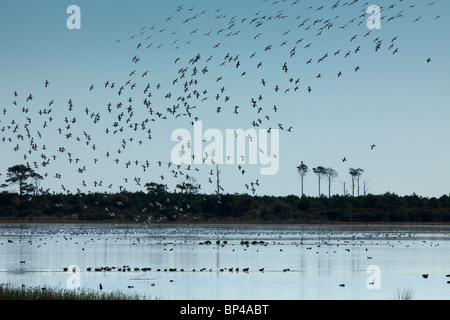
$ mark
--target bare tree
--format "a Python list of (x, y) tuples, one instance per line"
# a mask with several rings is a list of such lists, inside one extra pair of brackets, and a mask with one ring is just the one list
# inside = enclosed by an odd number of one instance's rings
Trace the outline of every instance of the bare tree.
[(309, 171), (309, 170), (308, 166), (303, 163), (303, 161), (301, 161), (301, 163), (298, 167), (297, 165), (297, 170), (300, 176), (301, 180), (301, 194), (302, 198), (304, 194), (303, 184), (304, 178), (307, 174)]
[(346, 184), (344, 180), (344, 182), (340, 181), (343, 186), (343, 195), (346, 196), (347, 194)]
[(325, 174), (326, 170), (323, 166), (319, 166), (315, 168), (313, 168), (313, 172), (317, 175), (318, 179), (318, 183), (319, 197), (321, 196), (320, 185), (320, 183), (324, 174)]
[(360, 194), (360, 177), (364, 171), (363, 169), (358, 168), (357, 170), (356, 168), (357, 174), (357, 183), (358, 193), (358, 197)]
[(368, 187), (367, 189), (367, 187), (370, 182), (370, 180), (368, 181), (364, 180), (364, 184), (363, 188), (364, 196), (366, 196), (367, 192), (369, 189)]
[(220, 190), (223, 188), (220, 185), (220, 179), (219, 175), (220, 173), (219, 168), (217, 163), (216, 168), (216, 178), (217, 188), (217, 192), (216, 190), (218, 197), (220, 194)]
[(34, 189), (33, 192), (35, 197), (39, 195), (39, 192), (41, 192), (40, 183), (42, 181), (43, 177), (38, 174), (36, 174), (32, 176), (33, 181), (33, 185)]
[(355, 187), (356, 177), (357, 174), (356, 169), (352, 168), (349, 168), (349, 174), (351, 175), (352, 189), (352, 196), (354, 196), (354, 191)]
[(328, 190), (329, 198), (331, 198), (331, 185), (338, 176), (338, 174), (334, 169), (330, 168), (326, 168), (324, 173), (326, 178), (328, 182)]

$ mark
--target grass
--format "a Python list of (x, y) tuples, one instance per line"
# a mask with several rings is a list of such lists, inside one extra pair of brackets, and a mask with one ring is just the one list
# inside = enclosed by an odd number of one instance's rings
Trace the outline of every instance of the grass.
[(119, 291), (111, 292), (100, 292), (95, 290), (83, 289), (63, 289), (44, 287), (16, 287), (10, 284), (0, 284), (0, 300), (142, 300), (146, 297), (135, 294), (127, 294)]
[(397, 300), (413, 300), (414, 290), (410, 288), (402, 288), (404, 289), (397, 288), (396, 295)]

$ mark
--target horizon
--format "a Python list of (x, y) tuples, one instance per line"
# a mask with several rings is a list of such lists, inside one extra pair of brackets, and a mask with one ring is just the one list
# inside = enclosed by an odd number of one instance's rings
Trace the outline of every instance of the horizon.
[[(144, 183), (165, 183), (171, 191), (181, 182), (194, 177), (204, 193), (214, 194), (216, 187), (214, 157), (222, 155), (220, 182), (222, 193), (278, 196), (301, 195), (301, 181), (296, 167), (302, 162), (310, 168), (304, 186), (305, 196), (318, 197), (318, 182), (312, 169), (321, 166), (334, 169), (339, 175), (332, 184), (331, 195), (351, 192), (350, 168), (363, 168), (360, 184), (367, 183), (367, 193), (378, 195), (391, 193), (401, 196), (441, 197), (450, 193), (449, 145), (450, 93), (446, 86), (450, 81), (450, 3), (445, 1), (379, 1), (369, 4), (381, 7), (380, 29), (369, 29), (369, 5), (358, 1), (349, 2), (283, 1), (210, 2), (205, 0), (176, 2), (150, 1), (115, 2), (79, 0), (75, 3), (44, 1), (3, 2), (0, 6), (0, 32), (2, 41), (0, 113), (0, 149), (3, 153), (0, 169), (0, 186), (6, 178), (7, 169), (16, 164), (27, 164), (43, 177), (41, 188), (57, 193), (118, 192), (124, 188), (130, 192), (145, 190)], [(237, 129), (279, 132), (278, 139), (266, 139), (277, 152), (260, 149), (254, 163), (250, 163), (251, 148), (243, 156), (238, 148), (231, 156), (226, 148), (226, 131)], [(203, 126), (202, 137), (210, 129), (215, 131), (201, 147), (213, 152), (201, 163), (174, 165), (172, 151), (178, 146), (198, 155), (185, 140), (172, 140), (173, 133), (183, 129), (195, 135), (195, 125), (199, 120)], [(264, 153), (266, 161), (277, 160), (278, 170), (274, 175), (262, 175)], [(70, 5), (78, 6), (80, 19), (69, 9)], [(245, 187), (259, 179), (254, 193)], [(327, 182), (322, 180), (323, 194), (328, 195)], [(245, 142), (248, 148), (253, 141), (247, 136)], [(233, 164), (227, 163), (227, 156), (234, 159)], [(221, 136), (224, 143), (218, 143), (216, 138)]]

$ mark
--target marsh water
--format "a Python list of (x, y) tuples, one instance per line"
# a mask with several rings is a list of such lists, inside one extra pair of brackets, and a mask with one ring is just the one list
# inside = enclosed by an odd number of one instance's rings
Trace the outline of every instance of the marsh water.
[(450, 226), (330, 226), (216, 225), (212, 226), (190, 225), (38, 224), (0, 224), (0, 284), (51, 287), (74, 290), (78, 287), (95, 290), (116, 291), (139, 295), (149, 299), (255, 300), (338, 299), (352, 300), (363, 299), (398, 299), (399, 293), (408, 291), (414, 299), (450, 299)]

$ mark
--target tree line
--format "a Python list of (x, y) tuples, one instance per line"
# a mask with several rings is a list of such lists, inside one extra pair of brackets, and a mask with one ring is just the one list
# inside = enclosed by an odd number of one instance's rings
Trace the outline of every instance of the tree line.
[[(167, 185), (154, 182), (144, 183), (145, 190), (136, 192), (104, 193), (51, 194), (37, 191), (42, 177), (26, 166), (9, 167), (4, 186), (19, 185), (19, 193), (11, 193), (6, 191), (0, 192), (0, 221), (12, 220), (23, 221), (45, 221), (49, 220), (78, 222), (83, 221), (98, 221), (156, 223), (175, 222), (179, 223), (214, 222), (236, 223), (240, 222), (263, 223), (327, 223), (336, 222), (351, 223), (390, 222), (445, 223), (450, 222), (450, 195), (427, 198), (414, 194), (410, 196), (400, 196), (393, 193), (387, 193), (380, 195), (367, 194), (363, 196), (354, 194), (330, 195), (330, 184), (333, 174), (327, 168), (319, 167), (312, 169), (317, 176), (326, 177), (329, 188), (328, 198), (322, 194), (318, 197), (304, 196), (302, 184), (302, 195), (274, 196), (261, 196), (245, 194), (201, 194), (194, 181), (177, 185), (178, 192), (169, 192)], [(358, 186), (358, 172), (354, 172), (354, 186)]]

